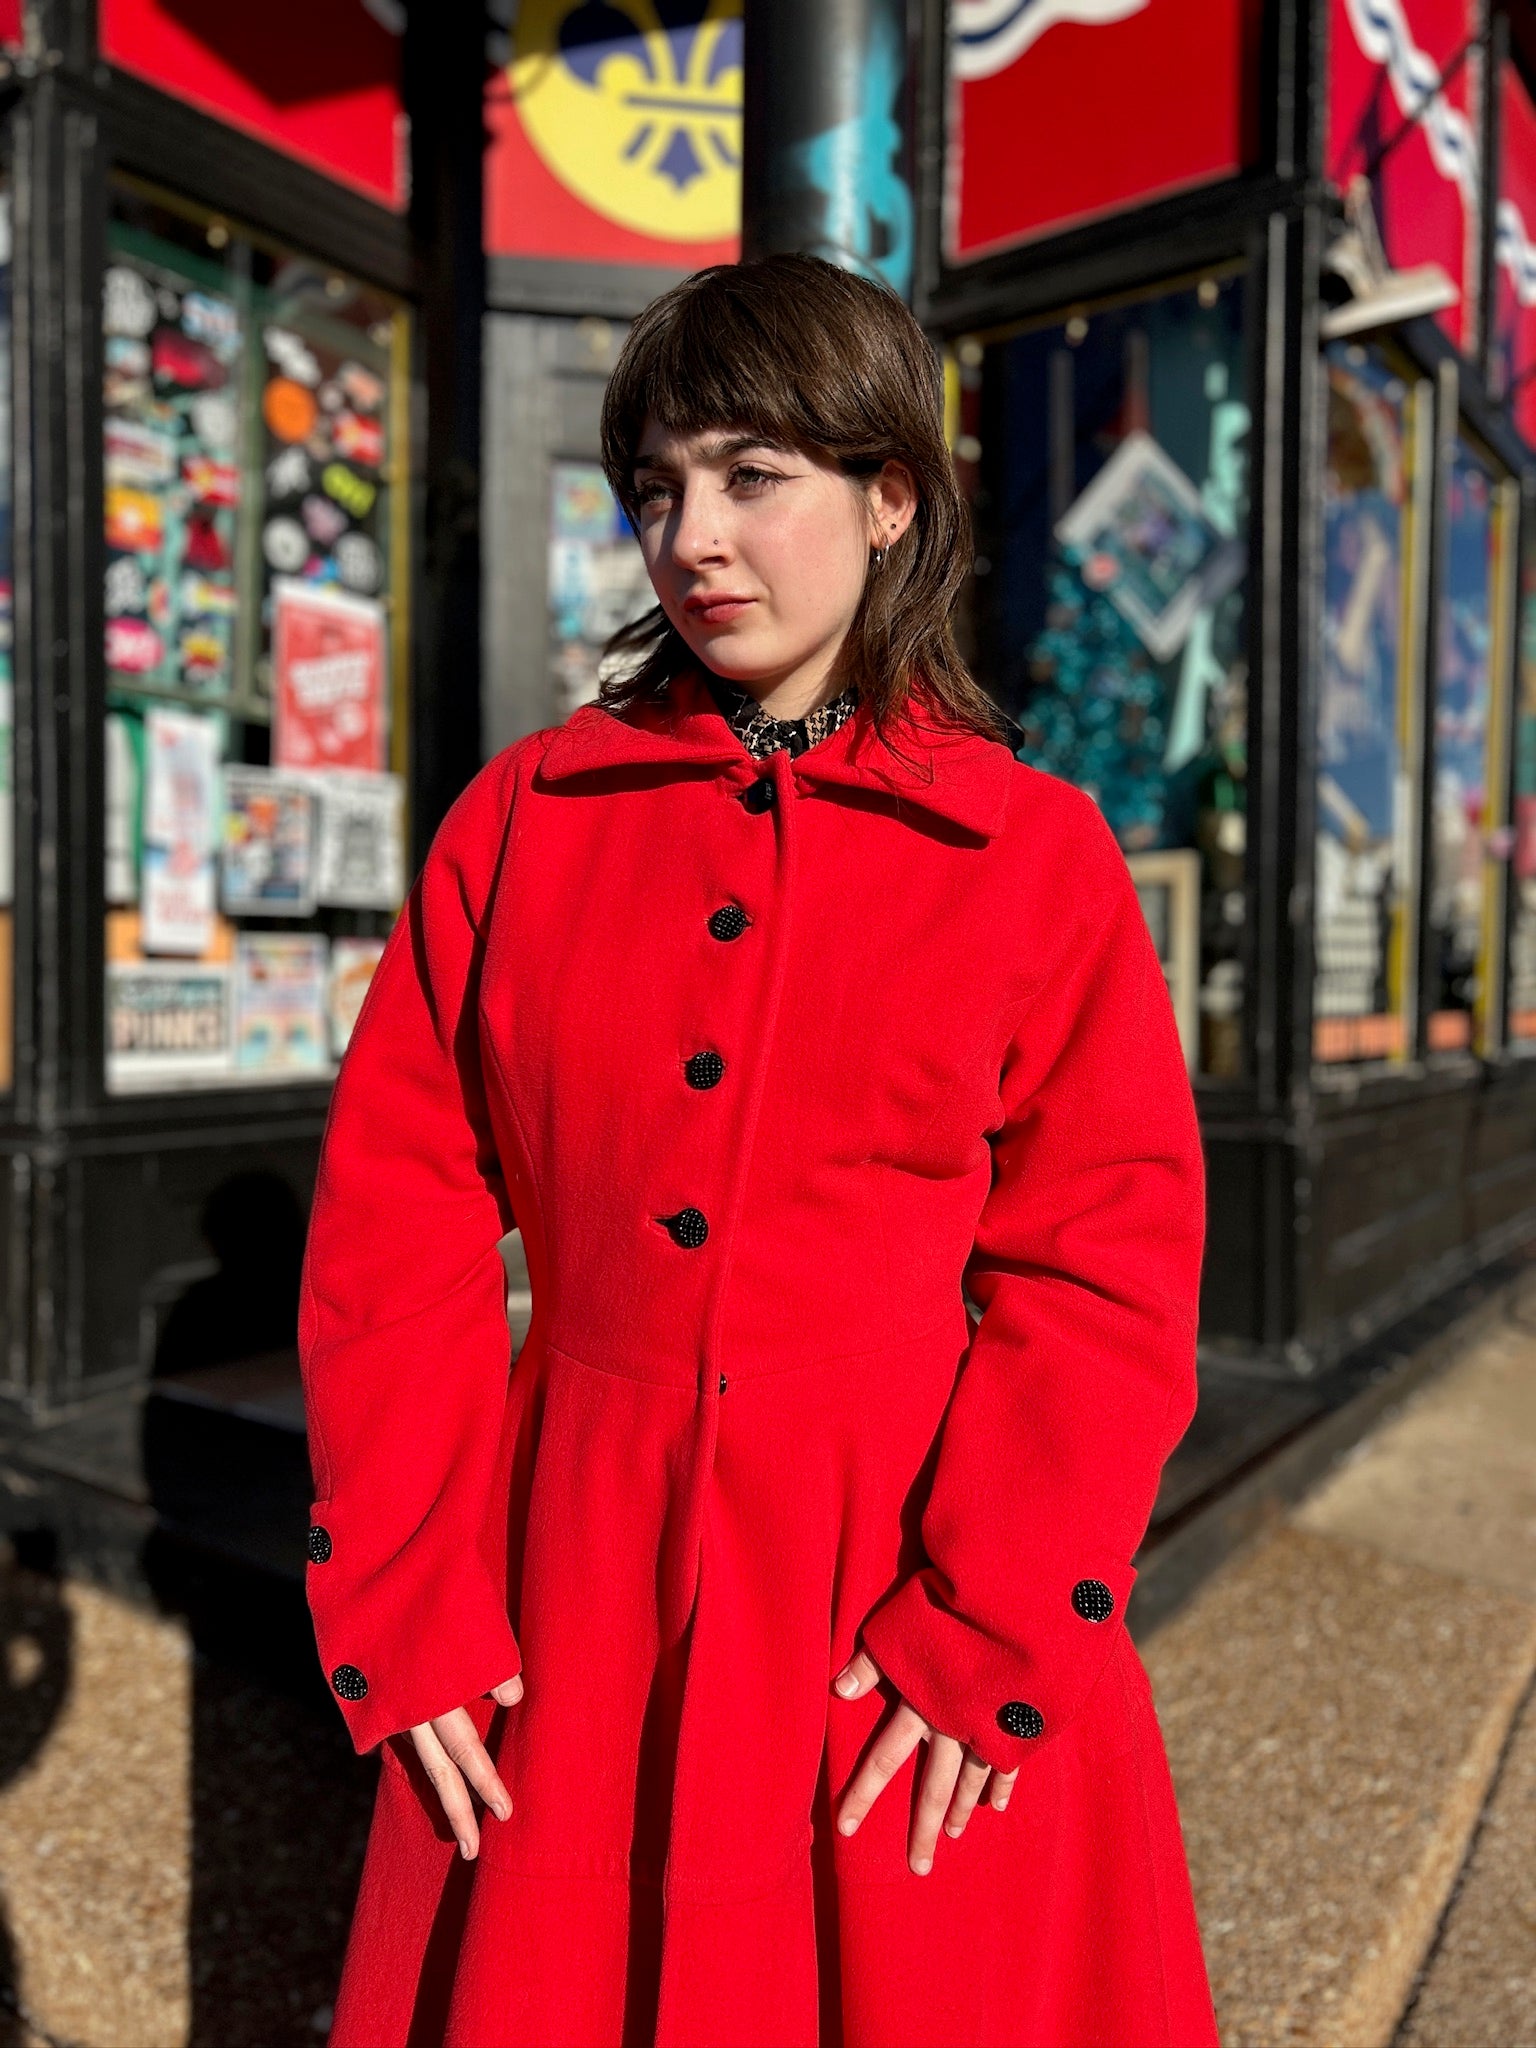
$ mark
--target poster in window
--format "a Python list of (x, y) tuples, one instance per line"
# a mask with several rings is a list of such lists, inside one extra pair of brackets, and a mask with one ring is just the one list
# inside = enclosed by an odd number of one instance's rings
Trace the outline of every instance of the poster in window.
[(233, 1050), (231, 969), (224, 965), (139, 961), (107, 964), (107, 1079), (109, 1088), (125, 1091), (213, 1079), (230, 1072)]
[(215, 721), (200, 714), (156, 706), (145, 714), (144, 844), (140, 891), (144, 946), (147, 952), (198, 955), (206, 951), (212, 939), (215, 910), (215, 855), (218, 809), (219, 737)]
[(329, 906), (368, 909), (395, 909), (404, 895), (403, 825), (405, 792), (400, 777), (337, 771), (312, 778), (319, 797), (318, 901)]
[(223, 909), (232, 915), (309, 916), (315, 907), (316, 804), (313, 792), (302, 779), (257, 767), (237, 765), (225, 769), (222, 850), (221, 896)]
[(386, 769), (386, 617), (381, 603), (286, 576), (273, 579), (273, 766), (308, 770), (349, 769), (377, 773)]
[(604, 649), (612, 634), (653, 607), (655, 600), (640, 547), (598, 464), (561, 461), (552, 465), (548, 579), (551, 661), (560, 716), (595, 698), (606, 670)]
[(1140, 429), (1130, 432), (1056, 526), (1056, 538), (1089, 589), (1101, 592), (1128, 622), (1156, 661), (1167, 660), (1181, 648), (1202, 609), (1213, 605), (1240, 580), (1247, 556), (1242, 542), (1221, 532), (1212, 520), (1198, 489), (1151, 435)]
[(309, 1075), (328, 1071), (327, 940), (315, 934), (241, 933), (236, 958), (235, 1060), (242, 1073)]
[(350, 1041), (363, 1001), (383, 953), (385, 941), (377, 938), (339, 938), (332, 942), (328, 994), (328, 1009), (333, 1057), (339, 1059)]
[(105, 897), (110, 905), (138, 904), (141, 854), (144, 727), (141, 719), (114, 712), (107, 714), (105, 730)]
[(1127, 854), (1127, 863), (1165, 976), (1186, 1058), (1192, 1072), (1197, 1069), (1199, 1053), (1200, 946), (1200, 852), (1193, 848), (1177, 848)]

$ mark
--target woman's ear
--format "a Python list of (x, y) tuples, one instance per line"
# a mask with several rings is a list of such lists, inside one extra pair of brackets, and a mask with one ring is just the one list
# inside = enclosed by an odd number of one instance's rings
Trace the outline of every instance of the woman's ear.
[(872, 524), (872, 545), (882, 548), (887, 547), (904, 533), (916, 514), (918, 494), (914, 478), (905, 464), (891, 459), (866, 485)]

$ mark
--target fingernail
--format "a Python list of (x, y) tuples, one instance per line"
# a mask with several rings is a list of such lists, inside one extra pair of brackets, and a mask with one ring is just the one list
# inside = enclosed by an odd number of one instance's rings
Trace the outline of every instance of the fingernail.
[(918, 1859), (911, 1866), (915, 1874), (922, 1875), (928, 1874), (932, 1868), (931, 1859)]
[(498, 1820), (505, 1822), (510, 1816), (512, 1809), (509, 1801), (499, 1801), (493, 1805), (492, 1809)]
[(945, 1830), (946, 1834), (952, 1838), (958, 1838), (962, 1831), (959, 1826), (946, 1825)]
[(1009, 1802), (1006, 1797), (998, 1800), (995, 1804), (995, 1810), (999, 1812), (1005, 1811)]
[(839, 1822), (839, 1832), (846, 1836), (853, 1835), (859, 1823), (855, 1818), (846, 1818)]
[(857, 1677), (849, 1671), (841, 1672), (834, 1682), (835, 1689), (841, 1696), (848, 1697), (857, 1692), (858, 1682)]
[(461, 1839), (459, 1842), (459, 1848), (461, 1856), (464, 1860), (471, 1860), (471, 1851), (469, 1843), (465, 1840)]

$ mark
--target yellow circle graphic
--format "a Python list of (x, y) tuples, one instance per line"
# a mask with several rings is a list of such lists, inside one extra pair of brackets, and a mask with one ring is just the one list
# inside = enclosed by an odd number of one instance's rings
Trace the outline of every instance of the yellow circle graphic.
[(715, 241), (735, 234), (739, 229), (742, 74), (741, 0), (695, 0), (694, 7), (670, 5), (665, 24), (652, 0), (524, 0), (518, 11), (510, 85), (525, 132), (550, 171), (594, 211), (634, 232), (677, 241)]

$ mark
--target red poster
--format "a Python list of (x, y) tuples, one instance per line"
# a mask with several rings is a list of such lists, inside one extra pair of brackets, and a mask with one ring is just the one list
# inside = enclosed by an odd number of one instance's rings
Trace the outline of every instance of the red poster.
[(377, 603), (293, 579), (275, 578), (272, 584), (273, 619), (272, 646), (274, 716), (273, 767), (381, 771), (386, 767), (386, 649), (384, 609)]
[(22, 0), (0, 0), (0, 45), (17, 48), (23, 40)]
[(1501, 80), (1501, 177), (1495, 217), (1495, 240), (1493, 381), (1496, 394), (1509, 398), (1517, 427), (1528, 444), (1536, 448), (1536, 106), (1512, 65), (1505, 63)]
[(966, 260), (1236, 173), (1256, 155), (1259, 0), (951, 0), (948, 248), (950, 261)]
[(1446, 273), (1459, 292), (1459, 302), (1436, 315), (1450, 339), (1465, 351), (1475, 346), (1480, 162), (1479, 103), (1481, 64), (1477, 43), (1482, 0), (1330, 0), (1331, 56), (1326, 162), (1329, 176), (1342, 191), (1355, 175), (1366, 175), (1387, 260), (1397, 270), (1433, 263)]
[(592, 7), (587, 0), (520, 0), (513, 32), (511, 61), (488, 80), (485, 206), (485, 247), (494, 254), (648, 265), (689, 270), (736, 258), (739, 244), (742, 60), (741, 0), (674, 0), (662, 20), (646, 5)]
[(400, 41), (361, 0), (266, 0), (255, 9), (224, 0), (100, 0), (99, 32), (102, 55), (113, 64), (396, 210), (407, 200), (408, 151), (400, 87)]

